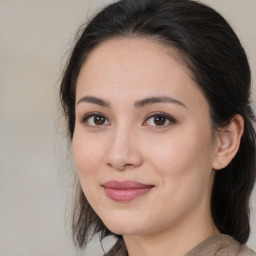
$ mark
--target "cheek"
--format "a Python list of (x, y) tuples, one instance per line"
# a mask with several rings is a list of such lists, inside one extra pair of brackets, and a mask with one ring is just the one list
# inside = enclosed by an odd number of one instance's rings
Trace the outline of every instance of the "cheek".
[(93, 165), (99, 163), (98, 159), (99, 159), (102, 153), (102, 145), (101, 141), (96, 135), (94, 136), (88, 135), (84, 132), (82, 128), (78, 127), (79, 128), (75, 128), (75, 130), (72, 143), (73, 154), (76, 165), (78, 169), (78, 172), (84, 172), (82, 171), (87, 170), (89, 171)]
[(98, 139), (93, 139), (89, 136), (84, 134), (83, 130), (78, 128), (79, 129), (75, 130), (72, 143), (73, 155), (77, 171), (82, 189), (90, 205), (96, 201), (96, 196), (101, 186), (96, 186), (98, 178), (98, 172), (100, 163), (102, 163), (102, 151), (100, 145), (101, 144)]
[[(154, 162), (160, 167), (163, 167), (158, 169), (166, 170), (166, 166), (175, 167), (190, 166), (195, 163), (199, 165), (209, 161), (211, 152), (211, 140), (209, 134), (200, 135), (200, 140), (198, 137), (200, 132), (196, 133), (192, 133), (181, 132), (181, 133), (172, 135), (168, 138), (164, 138), (163, 140), (156, 140), (151, 142), (152, 146), (148, 146), (148, 155), (150, 159)], [(174, 174), (179, 172), (178, 168), (173, 168)]]
[[(196, 207), (208, 194), (209, 189), (211, 185), (211, 153), (211, 136), (209, 132), (202, 133), (199, 141), (197, 136), (201, 133), (191, 130), (188, 132), (183, 131), (181, 134), (177, 134), (162, 142), (158, 140), (158, 145), (156, 140), (154, 143), (156, 149), (151, 148), (148, 157), (153, 156), (150, 163), (157, 175), (160, 189), (159, 191), (161, 200), (158, 201), (159, 209), (165, 216), (167, 220), (171, 220)], [(153, 204), (152, 208), (152, 212), (155, 212)], [(168, 205), (166, 210), (166, 204)], [(161, 150), (158, 149), (160, 146)], [(171, 205), (174, 207), (169, 207)]]
[(212, 158), (213, 154), (212, 147), (211, 129), (199, 129), (201, 126), (189, 126), (172, 134), (164, 140), (156, 140), (151, 142), (154, 147), (147, 147), (149, 148), (147, 157), (151, 164), (158, 173), (162, 183), (163, 183), (166, 190), (172, 190), (177, 195), (178, 190), (182, 194), (190, 193), (190, 192), (204, 189), (209, 184), (208, 182), (212, 169)]
[(74, 160), (81, 184), (85, 193), (89, 192), (97, 180), (97, 171), (99, 168), (99, 166), (102, 162), (102, 154), (103, 156), (102, 144), (99, 139), (93, 139), (93, 136), (86, 136), (82, 130), (78, 128), (74, 133), (72, 144), (73, 154)]

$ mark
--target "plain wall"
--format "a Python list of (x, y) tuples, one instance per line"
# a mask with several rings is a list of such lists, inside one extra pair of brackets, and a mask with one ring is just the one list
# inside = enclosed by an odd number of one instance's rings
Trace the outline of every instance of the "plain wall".
[[(60, 256), (81, 255), (74, 248), (72, 244), (68, 218), (69, 208), (65, 198), (70, 197), (72, 173), (73, 169), (68, 157), (67, 143), (63, 134), (63, 127), (59, 119), (57, 98), (59, 78), (66, 59), (66, 53), (72, 45), (73, 37), (78, 27), (99, 7), (103, 5), (109, 1), (77, 0), (55, 0), (51, 1), (39, 0), (0, 0), (0, 256)], [(222, 13), (232, 25), (242, 41), (250, 59), (254, 83), (255, 85), (256, 59), (256, 0), (201, 0), (208, 3)], [(256, 192), (251, 201), (252, 209), (251, 219), (252, 233), (248, 244), (256, 251)], [(102, 256), (102, 250), (95, 238), (84, 255), (91, 256)], [(254, 84), (253, 95), (254, 102), (256, 98), (256, 90)], [(111, 241), (106, 241), (106, 249), (110, 246)]]

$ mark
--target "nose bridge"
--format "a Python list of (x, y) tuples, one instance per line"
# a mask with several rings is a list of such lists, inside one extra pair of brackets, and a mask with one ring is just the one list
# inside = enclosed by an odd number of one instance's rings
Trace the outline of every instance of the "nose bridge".
[(134, 167), (140, 165), (142, 160), (139, 151), (137, 147), (136, 138), (136, 134), (135, 129), (128, 125), (125, 120), (114, 127), (111, 134), (109, 144), (108, 151), (106, 155), (106, 160), (107, 164), (113, 167), (113, 168), (122, 170), (128, 167)]
[(135, 136), (134, 131), (132, 131), (132, 128), (128, 127), (128, 125), (124, 122), (122, 122), (114, 128), (111, 135), (110, 150), (117, 158), (118, 154), (120, 158), (123, 157), (128, 156), (132, 150), (133, 146), (134, 148), (136, 146), (132, 143), (133, 141), (133, 136)]

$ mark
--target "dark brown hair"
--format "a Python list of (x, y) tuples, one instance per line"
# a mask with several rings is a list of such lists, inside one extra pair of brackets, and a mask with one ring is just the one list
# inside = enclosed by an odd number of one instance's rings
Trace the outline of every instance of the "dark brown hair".
[[(255, 181), (255, 147), (256, 135), (253, 127), (254, 115), (250, 103), (251, 78), (249, 64), (244, 50), (238, 38), (230, 26), (223, 17), (211, 8), (197, 2), (189, 0), (121, 0), (107, 6), (94, 17), (90, 21), (83, 30), (71, 54), (65, 69), (60, 89), (60, 98), (68, 124), (69, 136), (72, 141), (75, 121), (75, 95), (77, 78), (81, 67), (86, 60), (87, 55), (98, 45), (111, 38), (137, 36), (155, 38), (175, 49), (180, 55), (191, 71), (194, 79), (210, 104), (210, 114), (214, 130), (227, 125), (235, 114), (240, 114), (244, 119), (244, 133), (242, 137), (238, 153), (229, 165), (216, 173), (215, 181), (213, 187), (211, 203), (211, 212), (217, 228), (224, 234), (229, 234), (242, 243), (246, 242), (250, 233), (249, 220), (249, 200)], [(73, 236), (76, 243), (80, 248), (84, 247), (92, 236), (99, 231), (101, 238), (110, 235), (114, 235), (119, 239), (116, 247), (120, 246), (121, 236), (117, 236), (109, 231), (92, 209), (83, 193), (80, 185), (78, 184), (77, 203), (74, 208), (73, 223)]]

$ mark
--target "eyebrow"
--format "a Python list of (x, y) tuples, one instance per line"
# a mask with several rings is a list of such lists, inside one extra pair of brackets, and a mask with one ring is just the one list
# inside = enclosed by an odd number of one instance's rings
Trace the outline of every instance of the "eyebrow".
[[(140, 100), (136, 101), (134, 104), (135, 107), (139, 108), (143, 107), (147, 105), (150, 105), (158, 103), (171, 103), (179, 105), (184, 107), (187, 108), (185, 104), (178, 100), (168, 96), (162, 96), (158, 97), (150, 97)], [(85, 102), (94, 104), (99, 105), (105, 107), (111, 107), (111, 104), (108, 102), (100, 98), (92, 96), (84, 96), (78, 100), (77, 105), (80, 103)]]
[(163, 96), (161, 97), (151, 97), (140, 100), (135, 102), (134, 106), (137, 107), (143, 107), (147, 105), (151, 105), (157, 103), (172, 103), (177, 104), (179, 105), (187, 108), (185, 104), (178, 100), (168, 96)]
[(110, 107), (111, 105), (110, 103), (102, 99), (96, 97), (90, 96), (83, 96), (85, 97), (80, 98), (78, 102), (77, 101), (77, 106), (80, 103), (84, 102), (96, 104), (104, 107)]

